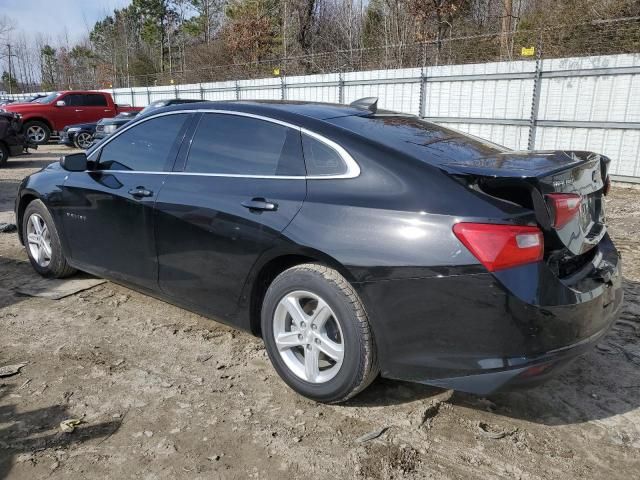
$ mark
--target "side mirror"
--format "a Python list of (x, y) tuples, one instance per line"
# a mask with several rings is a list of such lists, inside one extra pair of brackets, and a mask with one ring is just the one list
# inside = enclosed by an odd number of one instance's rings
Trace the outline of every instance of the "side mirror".
[(55, 105), (58, 107), (62, 107), (66, 106), (66, 102), (63, 100), (60, 100), (56, 101)]
[(64, 170), (75, 172), (81, 172), (87, 170), (87, 165), (88, 161), (85, 153), (75, 153), (71, 154), (65, 155), (60, 158), (60, 164)]

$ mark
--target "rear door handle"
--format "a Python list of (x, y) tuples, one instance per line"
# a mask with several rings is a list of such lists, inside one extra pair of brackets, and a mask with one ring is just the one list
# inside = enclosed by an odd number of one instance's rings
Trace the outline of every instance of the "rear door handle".
[(153, 195), (153, 191), (147, 190), (145, 187), (139, 186), (135, 188), (128, 191), (129, 194), (137, 198), (150, 197)]
[(270, 202), (263, 198), (253, 198), (253, 199), (245, 201), (241, 203), (243, 207), (247, 208), (250, 210), (269, 211), (273, 211), (277, 210), (278, 206), (276, 203)]
[(76, 109), (75, 112), (83, 112), (83, 110), (81, 109)]

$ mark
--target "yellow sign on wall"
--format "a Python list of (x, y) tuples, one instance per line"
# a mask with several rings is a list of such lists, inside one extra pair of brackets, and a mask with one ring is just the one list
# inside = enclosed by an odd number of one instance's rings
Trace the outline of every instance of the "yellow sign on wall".
[(273, 71), (273, 75), (275, 76), (279, 76), (280, 74), (280, 68), (274, 68)]
[(522, 47), (521, 51), (521, 55), (524, 56), (534, 56), (535, 54), (535, 47), (531, 46), (533, 47)]

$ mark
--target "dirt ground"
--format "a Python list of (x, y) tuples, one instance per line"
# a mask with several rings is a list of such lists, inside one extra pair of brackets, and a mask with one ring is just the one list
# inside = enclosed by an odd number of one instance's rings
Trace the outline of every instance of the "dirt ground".
[[(26, 362), (20, 374), (0, 379), (0, 478), (25, 479), (137, 478), (152, 479), (232, 479), (261, 478), (367, 479), (408, 478), (631, 479), (640, 477), (640, 189), (615, 187), (607, 202), (611, 233), (624, 255), (626, 304), (620, 321), (598, 347), (575, 362), (560, 377), (536, 389), (481, 398), (408, 383), (380, 380), (346, 405), (326, 406), (304, 399), (288, 389), (271, 368), (261, 340), (109, 282), (60, 300), (17, 296), (14, 289), (36, 277), (15, 233), (0, 234), (0, 366)], [(0, 222), (13, 219), (13, 199), (21, 178), (57, 158), (65, 147), (48, 146), (29, 156), (13, 159), (0, 172)], [(83, 421), (72, 433), (61, 432), (60, 422), (74, 417)]]

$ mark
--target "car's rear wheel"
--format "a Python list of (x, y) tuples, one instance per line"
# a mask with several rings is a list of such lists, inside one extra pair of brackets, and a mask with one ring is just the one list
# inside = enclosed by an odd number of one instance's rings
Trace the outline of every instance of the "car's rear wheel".
[(274, 367), (283, 380), (298, 393), (319, 402), (334, 403), (347, 400), (368, 386), (378, 373), (374, 340), (364, 307), (356, 292), (343, 276), (333, 269), (317, 264), (304, 264), (287, 269), (273, 281), (265, 295), (262, 311), (262, 332), (267, 351)]
[(77, 148), (83, 149), (87, 149), (91, 146), (92, 142), (92, 136), (90, 133), (81, 131), (75, 135), (74, 142)]
[(63, 278), (73, 274), (77, 271), (68, 264), (62, 250), (59, 236), (52, 218), (45, 205), (39, 200), (33, 200), (26, 208), (23, 216), (22, 229), (23, 237), (29, 259), (34, 269), (41, 275), (46, 277)]
[(8, 147), (2, 142), (0, 142), (0, 168), (4, 167), (6, 164), (8, 160), (10, 152), (9, 151)]
[(51, 134), (51, 129), (44, 122), (38, 121), (29, 121), (24, 124), (24, 131), (26, 136), (30, 142), (40, 145), (45, 144), (49, 141)]

